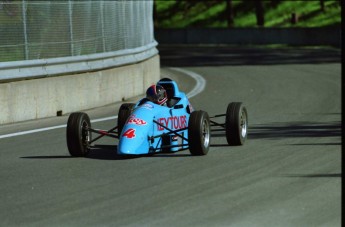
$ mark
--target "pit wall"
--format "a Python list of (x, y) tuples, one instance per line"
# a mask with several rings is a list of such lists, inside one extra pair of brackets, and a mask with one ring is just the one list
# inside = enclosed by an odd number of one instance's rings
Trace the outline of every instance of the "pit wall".
[(148, 59), (134, 64), (132, 64), (103, 70), (70, 75), (59, 76), (0, 83), (0, 125), (22, 121), (56, 116), (61, 113), (64, 114), (73, 112), (102, 106), (121, 101), (144, 93), (149, 85), (157, 82), (160, 77), (160, 67), (159, 56), (158, 54)]

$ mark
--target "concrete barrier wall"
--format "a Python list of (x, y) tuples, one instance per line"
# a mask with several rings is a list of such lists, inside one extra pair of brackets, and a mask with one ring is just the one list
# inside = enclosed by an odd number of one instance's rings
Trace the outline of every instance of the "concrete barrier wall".
[(158, 81), (160, 77), (160, 70), (159, 55), (155, 55), (147, 60), (134, 64), (97, 71), (76, 74), (18, 81), (4, 83), (0, 83), (0, 124), (10, 123), (27, 120), (56, 116), (58, 111), (62, 111), (63, 114), (106, 105), (123, 100), (138, 95), (143, 94), (149, 85)]
[(340, 47), (341, 45), (341, 27), (323, 27), (321, 28), (237, 28), (227, 29), (205, 28), (174, 29), (155, 29), (155, 39), (161, 44), (251, 44), (255, 45), (266, 44), (276, 44), (299, 45), (330, 45)]

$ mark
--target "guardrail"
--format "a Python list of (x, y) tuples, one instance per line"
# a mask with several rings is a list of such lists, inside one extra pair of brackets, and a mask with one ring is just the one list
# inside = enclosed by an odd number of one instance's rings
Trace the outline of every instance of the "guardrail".
[(17, 80), (38, 78), (62, 75), (67, 74), (71, 74), (102, 70), (129, 64), (134, 64), (150, 58), (158, 53), (156, 48), (157, 42), (155, 41), (147, 45), (137, 48), (123, 50), (111, 52), (78, 56), (46, 59), (33, 60), (6, 62), (0, 62), (0, 82), (7, 82)]

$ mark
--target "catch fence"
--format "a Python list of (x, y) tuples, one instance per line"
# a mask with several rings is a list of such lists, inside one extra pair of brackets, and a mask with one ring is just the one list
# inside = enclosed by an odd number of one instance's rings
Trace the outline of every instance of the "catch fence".
[(0, 0), (0, 63), (16, 61), (44, 59), (80, 56), (112, 52), (116, 51), (118, 56), (123, 51), (127, 53), (133, 50), (155, 43), (153, 35), (153, 27), (152, 16), (153, 4), (152, 0), (134, 1), (117, 0), (113, 1), (75, 1), (71, 0), (61, 1), (34, 1), (24, 0), (18, 1)]

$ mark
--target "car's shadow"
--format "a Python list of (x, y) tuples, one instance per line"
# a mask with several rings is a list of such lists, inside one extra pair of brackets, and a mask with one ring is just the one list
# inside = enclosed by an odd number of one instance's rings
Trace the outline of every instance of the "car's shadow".
[(43, 155), (39, 155), (41, 156), (27, 156), (21, 157), (19, 158), (26, 159), (64, 159), (75, 158), (75, 157), (67, 155), (55, 155), (49, 156), (45, 155), (45, 156)]
[[(126, 160), (140, 158), (165, 158), (188, 157), (194, 157), (193, 154), (182, 152), (189, 149), (187, 149), (175, 152), (160, 152), (152, 154), (140, 155), (121, 155), (117, 154), (117, 145), (94, 145), (90, 150), (87, 156), (83, 157), (83, 158), (103, 160)], [(78, 158), (80, 157), (75, 157), (68, 155), (41, 155), (39, 156), (25, 156), (19, 158), (26, 159), (65, 159)], [(210, 147), (220, 147), (229, 146), (228, 144), (211, 144)]]
[(109, 160), (125, 160), (138, 158), (140, 156), (128, 155), (118, 155), (117, 152), (117, 145), (94, 145), (91, 149), (89, 153), (89, 154), (85, 157), (90, 159)]
[(90, 153), (85, 157), (88, 158), (92, 159), (109, 160), (124, 160), (140, 158), (164, 158), (185, 157), (190, 157), (193, 155), (184, 153), (179, 153), (182, 151), (176, 152), (161, 152), (153, 154), (139, 155), (118, 155), (117, 152), (117, 145), (96, 145), (91, 148)]
[[(226, 134), (225, 136), (225, 132), (224, 132), (215, 131), (211, 132), (211, 138), (224, 138), (225, 140)], [(225, 142), (226, 143), (216, 143), (212, 142), (212, 141), (211, 139), (210, 147), (223, 147), (230, 146), (229, 144)]]
[[(84, 158), (94, 159), (107, 160), (125, 160), (129, 159), (138, 158), (138, 156), (122, 156), (117, 154), (117, 145), (94, 145), (90, 150), (90, 151), (87, 156), (83, 157)], [(78, 158), (80, 157), (75, 157), (68, 155), (52, 155), (50, 156), (46, 155), (42, 155), (40, 156), (27, 156), (21, 157), (19, 158), (26, 159), (63, 159)]]

